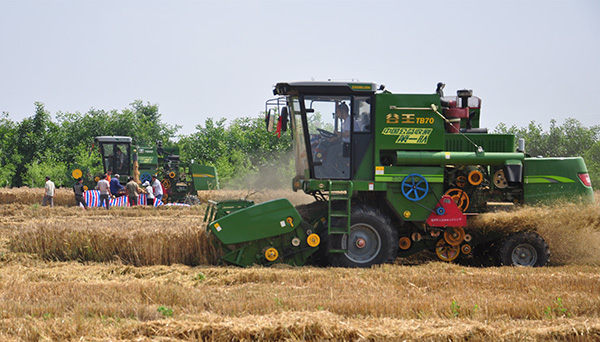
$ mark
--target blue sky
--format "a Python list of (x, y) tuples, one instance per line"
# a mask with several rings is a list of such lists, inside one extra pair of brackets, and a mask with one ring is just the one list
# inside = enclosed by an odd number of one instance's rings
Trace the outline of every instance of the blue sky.
[(58, 112), (85, 112), (92, 108), (109, 110), (125, 108), (136, 99), (158, 104), (164, 121), (183, 126), (179, 133), (190, 134), (208, 118), (259, 116), (276, 82), (310, 80), (355, 80), (375, 82), (396, 93), (433, 93), (438, 81), (446, 82), (446, 95), (454, 94), (457, 89), (468, 88), (483, 99), (482, 126), (493, 128), (501, 122), (522, 127), (534, 120), (548, 129), (551, 118), (561, 124), (566, 117), (576, 118), (587, 126), (600, 124), (597, 100), (600, 93), (600, 1), (303, 1), (174, 1), (0, 0), (0, 112), (8, 112), (10, 119), (17, 121), (34, 114), (34, 101), (41, 101), (54, 116)]

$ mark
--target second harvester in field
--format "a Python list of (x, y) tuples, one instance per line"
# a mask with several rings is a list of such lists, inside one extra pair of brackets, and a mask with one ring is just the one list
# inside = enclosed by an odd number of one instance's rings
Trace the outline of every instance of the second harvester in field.
[[(200, 204), (196, 195), (198, 190), (214, 190), (219, 188), (217, 173), (215, 167), (191, 163), (184, 163), (180, 161), (178, 148), (163, 148), (162, 143), (157, 141), (157, 146), (132, 146), (132, 138), (123, 136), (100, 136), (95, 138), (94, 146), (98, 146), (102, 158), (103, 174), (119, 175), (119, 182), (124, 185), (129, 177), (133, 177), (136, 183), (140, 186), (145, 181), (151, 182), (153, 174), (157, 176), (164, 189), (163, 202), (183, 202), (189, 204)], [(91, 175), (87, 168), (75, 164), (68, 173), (68, 177), (78, 178), (83, 177), (85, 186), (92, 188), (100, 180), (100, 175)]]

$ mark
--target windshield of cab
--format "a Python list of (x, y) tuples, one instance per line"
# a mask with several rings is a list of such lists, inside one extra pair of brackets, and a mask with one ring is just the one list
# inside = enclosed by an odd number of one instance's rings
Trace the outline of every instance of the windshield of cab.
[(295, 164), (296, 176), (303, 179), (305, 175), (305, 170), (308, 170), (308, 162), (305, 143), (301, 108), (300, 103), (297, 97), (290, 97), (288, 100), (288, 106), (291, 111), (290, 116), (292, 128), (293, 139), (293, 148), (295, 155)]
[(347, 96), (306, 96), (304, 99), (304, 106), (306, 110), (307, 116), (308, 131), (310, 139), (310, 148), (314, 169), (314, 177), (318, 179), (348, 179), (350, 176), (350, 142), (351, 136), (350, 132), (351, 126), (350, 112), (351, 97)]

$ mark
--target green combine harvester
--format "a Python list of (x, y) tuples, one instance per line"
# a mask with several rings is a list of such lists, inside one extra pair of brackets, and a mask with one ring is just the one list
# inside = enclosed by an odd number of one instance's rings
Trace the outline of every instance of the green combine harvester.
[[(165, 190), (163, 200), (165, 202), (177, 202), (191, 204), (200, 204), (197, 195), (197, 190), (213, 190), (219, 188), (217, 173), (215, 167), (191, 163), (181, 163), (177, 147), (165, 149), (160, 141), (154, 146), (132, 146), (132, 138), (123, 136), (100, 136), (94, 138), (94, 146), (98, 147), (102, 159), (103, 173), (119, 174), (119, 180), (121, 184), (125, 184), (129, 177), (133, 177), (138, 184), (142, 184), (146, 181), (152, 183), (152, 175), (156, 175)], [(101, 174), (91, 175), (88, 169), (79, 165), (73, 165), (67, 176), (75, 178), (84, 177), (84, 185), (92, 189), (100, 179)]]
[(594, 202), (593, 191), (583, 158), (531, 158), (527, 154), (522, 140), (517, 142), (514, 135), (489, 133), (480, 126), (481, 99), (473, 96), (471, 90), (458, 90), (456, 96), (444, 96), (442, 82), (434, 94), (393, 94), (372, 83), (299, 82), (295, 83), (278, 83), (273, 91), (277, 98), (267, 101), (267, 129), (285, 131), (289, 128), (293, 137), (296, 168), (293, 188), (314, 196), (317, 202), (299, 211), (285, 198), (255, 205), (247, 201), (212, 202), (207, 212), (208, 229), (225, 253), (221, 259), (227, 263), (242, 266), (282, 263), (297, 265), (316, 263), (347, 267), (367, 267), (428, 250), (434, 251), (441, 260), (450, 261), (476, 253), (493, 255), (498, 263), (506, 265), (543, 266), (549, 262), (549, 249), (542, 237), (532, 230), (510, 234), (482, 233), (469, 228), (469, 221), (478, 214), (525, 204), (537, 204), (562, 199)]

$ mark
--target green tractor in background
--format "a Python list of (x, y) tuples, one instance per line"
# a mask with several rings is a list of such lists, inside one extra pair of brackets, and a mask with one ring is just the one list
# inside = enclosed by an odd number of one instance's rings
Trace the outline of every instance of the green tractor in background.
[[(427, 250), (434, 251), (440, 260), (450, 261), (476, 253), (492, 255), (498, 265), (545, 266), (549, 260), (549, 247), (542, 237), (532, 230), (504, 234), (491, 230), (484, 232), (469, 228), (469, 221), (481, 213), (527, 204), (543, 203), (560, 199), (594, 202), (593, 190), (583, 158), (532, 158), (527, 155), (522, 140), (517, 143), (514, 135), (489, 133), (480, 126), (481, 99), (474, 97), (471, 90), (458, 90), (456, 96), (444, 96), (442, 82), (433, 94), (394, 94), (372, 83), (298, 82), (277, 84), (273, 92), (278, 98), (267, 101), (267, 129), (292, 130), (296, 167), (293, 189), (315, 196), (316, 203), (296, 209), (287, 199), (280, 199), (255, 205), (246, 201), (213, 202), (207, 210), (208, 229), (225, 253), (221, 260), (236, 265), (287, 263), (293, 265), (316, 263), (347, 267), (368, 267)], [(275, 114), (280, 121), (275, 125)]]
[[(156, 147), (142, 146), (132, 146), (132, 138), (121, 136), (99, 136), (94, 139), (94, 146), (98, 146), (102, 159), (103, 173), (119, 174), (119, 180), (121, 184), (125, 184), (130, 176), (140, 185), (146, 181), (151, 182), (152, 175), (157, 175), (164, 189), (164, 203), (175, 202), (191, 204), (199, 204), (196, 191), (219, 189), (219, 184), (216, 169), (212, 166), (208, 166), (192, 163), (181, 163), (179, 156), (179, 152), (177, 147), (166, 150), (159, 140)], [(92, 175), (87, 168), (74, 164), (68, 176), (76, 179), (80, 177), (84, 178), (84, 185), (91, 189), (100, 180), (101, 174)]]

